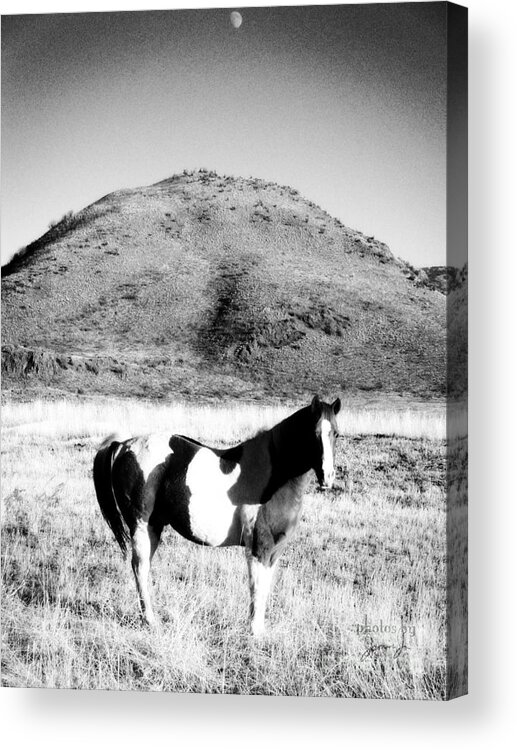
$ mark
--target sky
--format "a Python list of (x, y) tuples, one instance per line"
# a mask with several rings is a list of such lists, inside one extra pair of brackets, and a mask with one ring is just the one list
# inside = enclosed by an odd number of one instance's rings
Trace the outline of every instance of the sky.
[(69, 210), (78, 210), (115, 190), (151, 184), (186, 169), (209, 168), (223, 174), (258, 177), (292, 186), (348, 226), (387, 242), (394, 254), (418, 266), (446, 264), (446, 23), (444, 3), (239, 8), (244, 22), (237, 30), (230, 24), (230, 9), (221, 9), (2, 16), (2, 139), (1, 210), (2, 264)]

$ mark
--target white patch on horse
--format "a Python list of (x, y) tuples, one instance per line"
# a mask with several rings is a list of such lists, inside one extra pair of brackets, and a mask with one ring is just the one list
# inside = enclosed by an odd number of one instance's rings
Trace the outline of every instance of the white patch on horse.
[(332, 428), (331, 424), (329, 420), (323, 419), (321, 426), (321, 435), (323, 451), (322, 469), (325, 483), (328, 484), (332, 484), (334, 476), (334, 464), (332, 448), (330, 437), (330, 435)]
[(224, 474), (220, 467), (220, 458), (207, 448), (201, 448), (196, 454), (189, 465), (186, 476), (186, 485), (190, 491), (189, 508), (190, 525), (192, 533), (202, 542), (214, 546), (222, 544), (227, 537), (233, 520), (236, 507), (232, 503), (228, 494), (240, 475), (241, 468), (238, 463), (230, 473)]
[(144, 481), (148, 480), (149, 476), (157, 466), (164, 463), (166, 459), (172, 452), (169, 443), (170, 436), (167, 434), (156, 433), (139, 438), (134, 441), (131, 448), (137, 459), (144, 476)]

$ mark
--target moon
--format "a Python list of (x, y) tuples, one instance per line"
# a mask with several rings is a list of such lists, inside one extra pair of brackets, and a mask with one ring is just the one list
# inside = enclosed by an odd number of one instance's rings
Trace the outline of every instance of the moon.
[(242, 22), (242, 17), (240, 13), (236, 11), (232, 11), (230, 15), (230, 20), (233, 27), (237, 29), (241, 26)]

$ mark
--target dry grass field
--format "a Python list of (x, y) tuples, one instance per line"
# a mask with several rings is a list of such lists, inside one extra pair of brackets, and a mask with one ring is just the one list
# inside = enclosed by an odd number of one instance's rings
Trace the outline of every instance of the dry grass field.
[[(224, 435), (229, 443), (240, 441), (261, 427), (269, 427), (293, 409), (255, 406), (163, 406), (116, 400), (4, 403), (2, 422), (2, 685), (10, 686), (123, 689), (256, 694), (440, 699), (446, 696), (446, 484), (445, 417), (440, 411), (375, 411), (343, 409), (337, 464), (338, 487), (324, 494), (311, 485), (297, 534), (281, 561), (267, 616), (268, 633), (256, 642), (247, 633), (247, 574), (242, 548), (213, 550), (190, 544), (168, 529), (152, 566), (153, 594), (161, 626), (153, 633), (140, 624), (134, 579), (98, 509), (91, 476), (92, 459), (102, 437), (117, 429), (127, 433), (161, 430), (181, 432), (216, 445)], [(467, 441), (457, 436), (454, 449), (461, 464)], [(459, 523), (463, 517), (463, 492), (456, 493)]]

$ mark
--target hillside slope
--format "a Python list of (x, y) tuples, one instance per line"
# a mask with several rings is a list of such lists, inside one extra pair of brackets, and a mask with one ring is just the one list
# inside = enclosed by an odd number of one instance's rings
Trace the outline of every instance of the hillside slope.
[(428, 397), (443, 394), (446, 387), (445, 354), (446, 341), (445, 296), (416, 281), (408, 265), (396, 260), (386, 245), (346, 227), (292, 189), (260, 180), (222, 177), (212, 172), (186, 172), (148, 187), (115, 192), (59, 223), (2, 269), (3, 388), (43, 389), (172, 397), (180, 396), (257, 398), (361, 390), (407, 393)]

